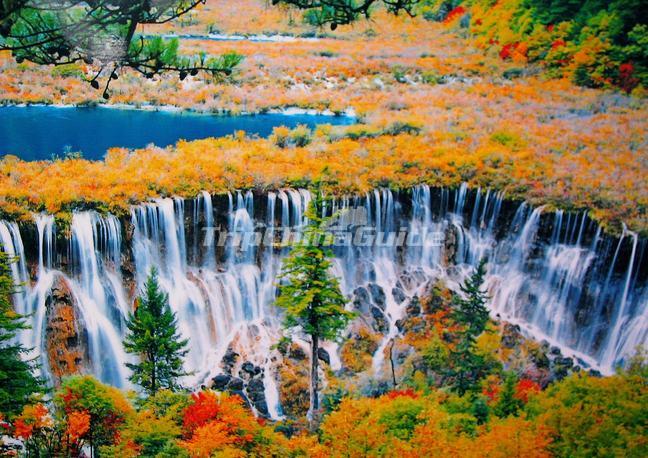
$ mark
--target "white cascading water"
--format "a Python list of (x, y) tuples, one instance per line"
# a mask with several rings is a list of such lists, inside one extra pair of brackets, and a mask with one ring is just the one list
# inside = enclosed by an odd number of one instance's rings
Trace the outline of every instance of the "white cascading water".
[[(336, 224), (345, 227), (365, 227), (360, 236), (374, 239), (370, 246), (357, 246), (357, 232), (335, 248), (334, 270), (352, 306), (362, 296), (361, 306), (380, 326), (383, 338), (373, 360), (373, 371), (381, 373), (385, 348), (399, 332), (396, 323), (403, 315), (410, 298), (423, 293), (429, 282), (441, 278), (455, 288), (484, 256), (489, 259), (487, 284), (493, 313), (516, 323), (540, 339), (545, 339), (606, 373), (625, 360), (635, 347), (648, 342), (648, 288), (643, 277), (645, 242), (627, 230), (620, 239), (606, 238), (586, 215), (559, 212), (543, 216), (543, 208), (506, 202), (502, 193), (479, 189), (471, 192), (464, 184), (456, 190), (436, 189), (421, 185), (402, 195), (383, 188), (360, 196), (335, 199), (328, 212), (341, 212)], [(191, 342), (185, 368), (194, 373), (185, 382), (195, 386), (222, 371), (221, 360), (229, 347), (264, 370), (265, 395), (271, 417), (281, 417), (273, 360), (277, 355), (271, 348), (280, 336), (280, 313), (272, 306), (282, 259), (288, 249), (254, 244), (256, 228), (264, 226), (266, 240), (283, 238), (287, 229), (303, 227), (310, 196), (307, 191), (287, 189), (266, 194), (265, 205), (256, 205), (253, 192), (229, 194), (226, 215), (219, 214), (210, 194), (201, 193), (194, 201), (168, 198), (132, 207), (130, 222), (92, 212), (78, 212), (73, 215), (69, 241), (69, 266), (63, 267), (55, 250), (55, 224), (52, 216), (36, 215), (38, 259), (27, 260), (18, 224), (0, 221), (0, 239), (6, 252), (18, 259), (11, 269), (16, 282), (25, 285), (14, 297), (17, 311), (30, 315), (32, 330), (23, 332), (22, 341), (41, 355), (45, 355), (46, 301), (57, 281), (65, 282), (86, 332), (91, 371), (103, 381), (121, 387), (128, 386), (126, 363), (131, 357), (123, 351), (124, 322), (136, 292), (140, 290), (150, 270), (156, 266), (162, 288), (169, 294), (170, 306), (177, 315), (181, 334)], [(221, 233), (204, 231), (210, 227), (229, 229), (226, 247), (204, 246), (205, 238), (218, 242)], [(326, 343), (334, 369), (340, 366), (336, 345)], [(130, 258), (134, 285), (124, 280)], [(393, 244), (405, 232), (407, 245), (398, 249)], [(124, 223), (132, 224), (132, 236), (127, 238)], [(42, 368), (47, 373), (46, 356), (41, 356)]]

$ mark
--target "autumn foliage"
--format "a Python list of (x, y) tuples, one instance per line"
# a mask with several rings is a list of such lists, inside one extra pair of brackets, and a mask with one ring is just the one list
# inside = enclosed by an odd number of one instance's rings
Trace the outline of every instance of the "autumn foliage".
[(183, 413), (183, 428), (185, 439), (182, 444), (192, 456), (201, 457), (210, 457), (214, 452), (235, 447), (246, 448), (253, 442), (260, 429), (259, 423), (251, 413), (244, 408), (242, 399), (235, 395), (220, 394), (213, 391), (201, 391), (191, 395), (191, 402)]

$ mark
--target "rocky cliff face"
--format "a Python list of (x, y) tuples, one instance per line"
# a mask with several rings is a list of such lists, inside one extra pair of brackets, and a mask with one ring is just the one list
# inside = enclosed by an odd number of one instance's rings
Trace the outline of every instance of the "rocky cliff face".
[(90, 366), (89, 361), (87, 336), (83, 332), (83, 323), (79, 321), (78, 310), (74, 303), (74, 299), (65, 279), (59, 278), (53, 286), (50, 294), (47, 298), (45, 304), (47, 310), (46, 314), (45, 341), (49, 372), (55, 386), (59, 385), (63, 377), (81, 373), (88, 373)]

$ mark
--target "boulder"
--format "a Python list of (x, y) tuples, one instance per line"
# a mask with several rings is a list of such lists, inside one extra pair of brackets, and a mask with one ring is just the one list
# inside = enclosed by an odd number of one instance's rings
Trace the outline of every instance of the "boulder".
[(318, 359), (323, 362), (329, 365), (330, 365), (330, 355), (324, 348), (320, 347), (318, 349)]
[(227, 389), (231, 391), (239, 391), (243, 390), (244, 386), (244, 382), (242, 379), (235, 377), (231, 377), (231, 378), (227, 386)]
[(386, 306), (386, 296), (384, 291), (382, 287), (374, 283), (370, 283), (368, 286), (370, 294), (371, 294), (372, 302), (382, 310), (384, 311)]
[(401, 288), (397, 286), (395, 286), (392, 290), (392, 295), (395, 301), (399, 304), (403, 303), (407, 298), (407, 296)]
[(368, 290), (364, 287), (359, 287), (354, 290), (354, 296), (353, 303), (354, 307), (359, 313), (364, 315), (368, 314), (371, 306), (371, 299)]
[(238, 360), (239, 354), (234, 351), (230, 346), (223, 357), (222, 362), (222, 367), (225, 373), (230, 374), (232, 373), (232, 371)]
[(261, 369), (259, 367), (248, 361), (243, 363), (239, 372), (239, 375), (242, 379), (247, 380), (261, 373)]
[(264, 417), (269, 417), (269, 412), (265, 395), (265, 388), (263, 380), (261, 377), (258, 377), (251, 379), (246, 388), (247, 395), (250, 401), (260, 415)]
[(215, 376), (212, 380), (212, 388), (215, 390), (222, 391), (226, 390), (230, 382), (233, 377), (231, 375), (225, 374), (220, 374)]
[(381, 309), (375, 306), (371, 307), (371, 313), (373, 318), (373, 322), (372, 326), (374, 331), (383, 333), (389, 330), (389, 326), (387, 320)]

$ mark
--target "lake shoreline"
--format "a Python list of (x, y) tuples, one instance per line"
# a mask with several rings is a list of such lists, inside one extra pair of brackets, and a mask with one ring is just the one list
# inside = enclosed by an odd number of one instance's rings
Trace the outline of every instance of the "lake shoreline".
[(185, 108), (174, 105), (163, 104), (159, 105), (151, 104), (145, 104), (109, 103), (65, 104), (55, 103), (45, 103), (39, 102), (35, 103), (25, 102), (27, 103), (0, 102), (0, 108), (9, 107), (48, 107), (64, 109), (71, 108), (97, 108), (117, 110), (127, 110), (151, 112), (163, 112), (183, 114), (202, 115), (225, 117), (248, 116), (271, 114), (276, 114), (289, 116), (294, 115), (301, 115), (358, 118), (357, 114), (353, 107), (349, 107), (342, 112), (336, 112), (329, 110), (320, 110), (304, 108), (293, 105), (289, 105), (279, 108), (272, 108), (253, 111), (247, 111), (235, 112), (231, 110), (208, 111), (189, 108)]

